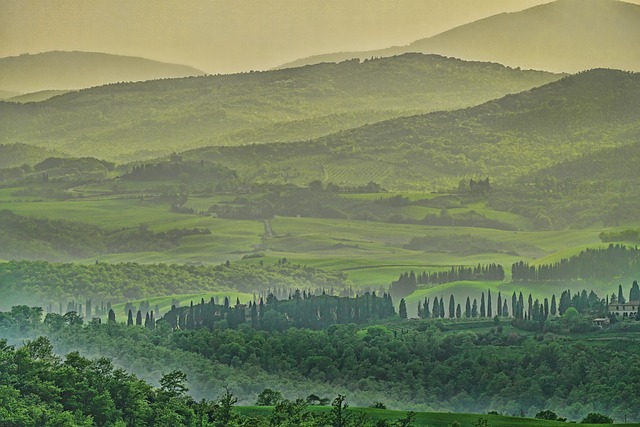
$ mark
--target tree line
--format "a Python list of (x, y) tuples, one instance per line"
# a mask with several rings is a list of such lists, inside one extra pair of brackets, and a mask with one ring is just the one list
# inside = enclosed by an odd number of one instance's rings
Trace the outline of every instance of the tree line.
[(640, 271), (640, 251), (637, 247), (629, 247), (619, 244), (611, 244), (605, 248), (588, 248), (569, 258), (564, 258), (557, 262), (534, 266), (522, 261), (512, 264), (512, 281), (552, 281), (578, 279), (589, 280), (609, 280), (614, 277), (626, 277)]
[[(264, 298), (244, 304), (237, 300), (235, 306), (231, 305), (229, 298), (225, 297), (223, 304), (216, 304), (213, 297), (207, 303), (202, 299), (199, 304), (191, 304), (187, 307), (174, 307), (162, 317), (162, 321), (167, 323), (174, 330), (191, 330), (203, 328), (228, 327), (233, 328), (245, 323), (256, 329), (272, 331), (283, 331), (292, 327), (315, 329), (323, 329), (335, 324), (362, 324), (377, 320), (389, 319), (396, 315), (391, 296), (386, 293), (378, 297), (375, 292), (358, 295), (354, 298), (333, 296), (328, 294), (314, 295), (305, 291), (296, 290), (286, 300), (280, 300), (271, 294)], [(128, 317), (132, 318), (133, 314), (130, 310)]]
[(499, 264), (494, 263), (485, 265), (479, 264), (473, 267), (457, 266), (453, 266), (448, 270), (433, 272), (429, 273), (425, 271), (421, 273), (417, 274), (413, 271), (400, 273), (398, 280), (392, 282), (389, 289), (390, 294), (396, 297), (403, 297), (409, 295), (415, 291), (418, 285), (441, 284), (459, 281), (500, 281), (504, 280), (505, 275), (503, 267)]

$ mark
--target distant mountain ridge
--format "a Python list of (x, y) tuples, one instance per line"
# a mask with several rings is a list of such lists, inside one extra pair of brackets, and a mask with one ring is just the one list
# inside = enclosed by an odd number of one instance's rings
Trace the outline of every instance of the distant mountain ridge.
[(75, 156), (93, 156), (119, 162), (145, 159), (197, 147), (215, 145), (234, 145), (308, 140), (332, 133), (392, 118), (434, 111), (464, 108), (560, 79), (563, 75), (532, 71), (519, 71), (497, 64), (463, 61), (434, 55), (406, 54), (396, 57), (362, 61), (348, 61), (338, 64), (323, 64), (293, 69), (108, 85), (65, 94), (42, 102), (25, 104), (0, 103), (0, 143), (21, 142), (55, 148)]
[(348, 59), (387, 56), (410, 52), (432, 53), (469, 60), (496, 62), (513, 67), (572, 73), (594, 68), (607, 68), (640, 71), (640, 5), (614, 0), (558, 0), (518, 12), (499, 14), (454, 28), (429, 38), (418, 40), (406, 46), (363, 52), (346, 52), (314, 56), (283, 64), (282, 68), (299, 66), (321, 62), (338, 62)]
[(9, 92), (17, 92), (23, 94), (48, 90), (72, 90), (102, 85), (110, 83), (203, 75), (204, 72), (188, 66), (164, 63), (142, 58), (91, 52), (79, 52), (53, 51), (36, 54), (26, 54), (18, 56), (0, 58), (0, 91)]

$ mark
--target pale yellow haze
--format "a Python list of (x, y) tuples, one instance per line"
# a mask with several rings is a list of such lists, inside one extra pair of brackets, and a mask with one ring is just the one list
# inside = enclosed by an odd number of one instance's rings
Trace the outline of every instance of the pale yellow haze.
[(300, 58), (322, 53), (369, 50), (407, 44), (469, 22), (499, 13), (517, 11), (548, 2), (536, 0), (218, 0), (148, 0), (0, 0), (0, 57), (56, 50), (93, 51), (135, 56), (190, 65), (210, 73), (223, 73), (265, 69)]

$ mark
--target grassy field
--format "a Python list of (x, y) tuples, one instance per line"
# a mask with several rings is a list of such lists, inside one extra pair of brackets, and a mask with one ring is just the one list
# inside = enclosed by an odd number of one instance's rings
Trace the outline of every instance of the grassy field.
[[(463, 427), (472, 427), (479, 418), (487, 418), (490, 427), (511, 427), (516, 426), (539, 427), (545, 427), (560, 426), (565, 424), (560, 422), (496, 415), (465, 414), (459, 413), (449, 413), (417, 412), (414, 425), (420, 427), (447, 427), (456, 421)], [(355, 414), (362, 413), (374, 420), (387, 420), (391, 421), (400, 419), (406, 417), (406, 412), (402, 411), (387, 410), (367, 408), (351, 408), (351, 412)], [(272, 407), (262, 407), (249, 406), (245, 407), (236, 407), (235, 410), (239, 413), (246, 416), (258, 416), (267, 417), (273, 409)], [(331, 407), (311, 406), (309, 411), (325, 413), (330, 411)], [(640, 424), (617, 424), (632, 427), (640, 426)], [(600, 426), (595, 424), (590, 424), (593, 426)]]
[[(34, 201), (31, 197), (16, 199), (11, 190), (1, 189), (0, 194), (0, 209), (8, 209), (19, 215), (59, 220), (82, 222), (112, 230), (136, 227), (144, 224), (155, 232), (186, 228), (207, 228), (212, 234), (185, 237), (180, 240), (178, 247), (166, 251), (103, 255), (85, 261), (123, 262), (130, 261), (145, 263), (165, 262), (194, 263), (219, 263), (228, 260), (237, 261), (248, 255), (259, 253), (265, 256), (265, 261), (285, 258), (298, 263), (344, 271), (358, 287), (385, 287), (403, 271), (435, 271), (455, 265), (468, 265), (501, 263), (509, 275), (511, 263), (521, 260), (547, 262), (572, 255), (588, 246), (593, 247), (602, 245), (598, 237), (601, 229), (529, 232), (500, 230), (472, 227), (449, 227), (386, 223), (355, 220), (283, 217), (277, 216), (271, 220), (274, 237), (265, 238), (264, 222), (256, 220), (235, 220), (183, 214), (171, 212), (166, 205), (137, 198), (122, 199), (111, 196), (97, 196), (63, 201), (53, 200)], [(479, 248), (469, 251), (464, 246), (447, 250), (410, 250), (405, 248), (412, 238), (426, 236), (446, 240), (453, 237), (459, 240), (469, 239), (492, 243), (497, 249), (483, 250)], [(201, 209), (232, 197), (225, 195), (212, 197), (190, 199), (190, 207)], [(382, 194), (343, 195), (347, 197), (378, 197)], [(425, 198), (432, 194), (415, 193), (412, 197)], [(411, 210), (432, 209), (410, 205)], [(503, 216), (512, 214), (494, 213)], [(481, 207), (472, 206), (479, 211)]]
[[(439, 271), (453, 266), (502, 263), (509, 281), (511, 263), (523, 260), (533, 263), (552, 262), (577, 253), (587, 247), (602, 246), (598, 236), (602, 229), (548, 231), (509, 231), (472, 227), (453, 227), (400, 224), (355, 220), (276, 216), (270, 222), (274, 236), (265, 237), (265, 222), (257, 220), (235, 220), (171, 212), (167, 204), (145, 199), (117, 197), (109, 193), (109, 186), (87, 185), (76, 188), (83, 197), (64, 201), (14, 196), (15, 189), (0, 189), (0, 209), (8, 209), (19, 215), (87, 223), (109, 230), (138, 227), (143, 224), (156, 233), (176, 229), (206, 228), (212, 233), (181, 237), (178, 246), (165, 250), (101, 255), (79, 260), (79, 262), (114, 262), (218, 264), (227, 261), (275, 263), (278, 259), (286, 258), (291, 262), (344, 272), (357, 288), (384, 289), (404, 271)], [(497, 296), (498, 291), (510, 296), (512, 292), (534, 293), (534, 297), (544, 298), (566, 289), (565, 284), (528, 284), (489, 282), (459, 282), (422, 288), (407, 298), (411, 314), (417, 305), (417, 301), (429, 297), (454, 295), (458, 298), (474, 295), (479, 298), (481, 292), (490, 289)], [(480, 202), (459, 209), (477, 211), (488, 217), (512, 223), (523, 220), (517, 215), (489, 210)], [(212, 204), (232, 200), (236, 195), (221, 194), (207, 197), (189, 197), (188, 206), (202, 211)], [(407, 249), (406, 245), (414, 238), (426, 237), (457, 244), (439, 250), (428, 245), (420, 250)], [(344, 194), (342, 198), (377, 199), (395, 195), (390, 193)], [(417, 192), (400, 194), (411, 200), (422, 200), (448, 195)], [(406, 206), (407, 211), (418, 217), (436, 209), (417, 205)], [(150, 183), (132, 183), (142, 192)], [(612, 289), (594, 289), (611, 293)], [(592, 284), (584, 284), (584, 288), (593, 288)]]

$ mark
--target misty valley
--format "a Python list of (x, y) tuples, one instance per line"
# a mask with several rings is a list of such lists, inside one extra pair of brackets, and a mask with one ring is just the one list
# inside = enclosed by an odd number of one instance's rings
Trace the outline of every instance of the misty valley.
[[(640, 5), (611, 0), (559, 0), (520, 11), (494, 15), (401, 47), (310, 56), (272, 68), (224, 74), (137, 57), (78, 51), (53, 51), (0, 58), (0, 426), (430, 427), (549, 426), (571, 423), (640, 425), (640, 63), (634, 54), (640, 34)], [(623, 41), (612, 23), (628, 30)]]

